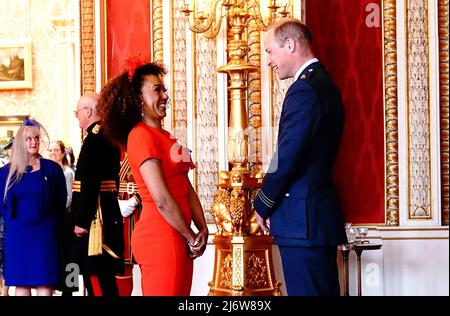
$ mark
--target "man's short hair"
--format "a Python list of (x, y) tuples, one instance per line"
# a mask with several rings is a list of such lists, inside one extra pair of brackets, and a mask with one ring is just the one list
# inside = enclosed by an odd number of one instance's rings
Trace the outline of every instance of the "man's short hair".
[(270, 28), (273, 32), (274, 38), (279, 44), (282, 48), (289, 37), (299, 42), (302, 47), (309, 47), (312, 42), (312, 36), (311, 32), (308, 27), (304, 23), (297, 19), (293, 18), (287, 18), (274, 23)]
[(99, 98), (99, 94), (95, 92), (88, 92), (79, 99), (78, 104), (81, 105), (90, 107), (91, 109), (96, 110), (98, 104)]

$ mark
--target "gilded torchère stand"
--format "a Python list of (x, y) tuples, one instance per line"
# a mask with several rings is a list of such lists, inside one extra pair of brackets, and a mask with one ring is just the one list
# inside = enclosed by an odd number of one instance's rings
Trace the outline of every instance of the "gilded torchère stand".
[[(229, 118), (228, 141), (228, 158), (233, 170), (220, 172), (218, 188), (211, 211), (217, 227), (217, 232), (214, 238), (215, 250), (215, 262), (213, 280), (209, 283), (210, 287), (209, 295), (281, 295), (280, 289), (281, 283), (275, 281), (272, 257), (272, 238), (262, 233), (256, 221), (255, 213), (251, 206), (251, 197), (261, 185), (263, 176), (262, 171), (250, 172), (248, 164), (248, 126), (247, 91), (248, 73), (260, 71), (258, 67), (247, 62), (248, 49), (247, 30), (250, 20), (254, 20), (259, 30), (266, 30), (275, 18), (279, 7), (274, 0), (270, 1), (268, 7), (270, 14), (266, 22), (261, 15), (259, 0), (210, 0), (208, 6), (198, 7), (199, 3), (194, 0), (192, 10), (188, 3), (182, 11), (186, 16), (190, 29), (197, 33), (204, 33), (207, 38), (216, 38), (222, 24), (222, 19), (226, 18), (227, 34), (227, 47), (228, 63), (218, 69), (218, 72), (227, 73), (229, 78)], [(288, 13), (286, 6), (279, 14), (285, 17)]]
[(272, 256), (272, 237), (263, 234), (256, 220), (255, 213), (248, 204), (251, 192), (260, 185), (262, 178), (261, 172), (253, 175), (246, 171), (242, 172), (239, 168), (235, 168), (230, 172), (220, 172), (219, 188), (215, 195), (215, 199), (212, 209), (217, 228), (217, 232), (214, 238), (215, 252), (215, 262), (213, 280), (209, 284), (210, 288), (209, 295), (256, 296), (281, 295), (280, 287), (281, 283), (275, 280)]

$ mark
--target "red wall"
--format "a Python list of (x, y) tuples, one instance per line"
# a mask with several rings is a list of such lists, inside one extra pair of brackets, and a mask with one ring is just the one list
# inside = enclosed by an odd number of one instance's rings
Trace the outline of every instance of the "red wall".
[(107, 32), (107, 74), (109, 79), (125, 70), (126, 66), (125, 62), (128, 57), (139, 55), (143, 57), (150, 56), (150, 0), (106, 0)]
[(366, 27), (366, 18), (369, 13), (365, 11), (366, 5), (370, 3), (377, 3), (381, 11), (381, 0), (306, 0), (306, 22), (309, 26), (313, 35), (313, 45), (315, 54), (328, 70), (341, 90), (345, 107), (346, 117), (343, 139), (335, 170), (335, 178), (344, 212), (346, 221), (354, 223), (385, 223), (384, 160), (384, 130), (382, 38), (381, 15), (379, 17), (380, 27)]

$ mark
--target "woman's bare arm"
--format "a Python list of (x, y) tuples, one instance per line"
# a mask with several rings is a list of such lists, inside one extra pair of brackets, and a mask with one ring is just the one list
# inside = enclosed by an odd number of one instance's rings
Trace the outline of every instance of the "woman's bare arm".
[(186, 239), (190, 244), (194, 244), (196, 236), (184, 218), (181, 208), (171, 195), (166, 185), (162, 171), (160, 161), (155, 159), (147, 159), (140, 167), (140, 172), (142, 177), (157, 206), (160, 213), (166, 221)]

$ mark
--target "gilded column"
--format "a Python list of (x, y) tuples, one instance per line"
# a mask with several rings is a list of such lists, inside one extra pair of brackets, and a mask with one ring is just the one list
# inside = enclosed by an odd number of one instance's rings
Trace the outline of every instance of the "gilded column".
[(396, 22), (396, 0), (383, 0), (383, 19), (384, 35), (383, 39), (384, 51), (384, 86), (385, 120), (386, 164), (386, 224), (389, 226), (399, 226), (399, 187), (398, 164), (398, 108), (397, 65), (397, 52), (396, 37), (397, 33)]
[(439, 45), (439, 59), (440, 91), (440, 125), (441, 163), (441, 177), (442, 225), (449, 225), (449, 0), (439, 0), (438, 8)]

